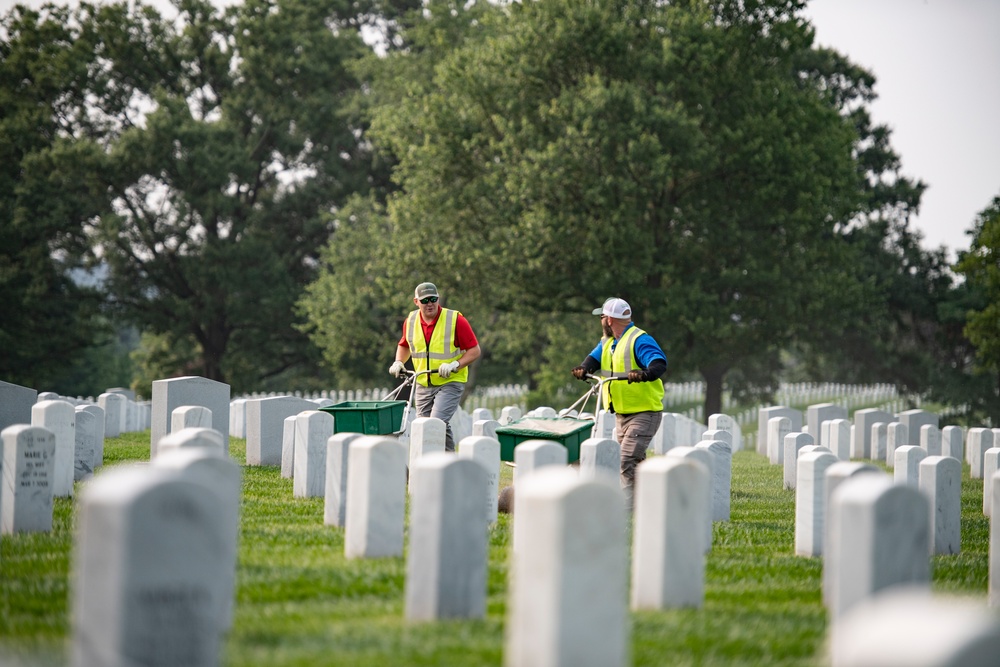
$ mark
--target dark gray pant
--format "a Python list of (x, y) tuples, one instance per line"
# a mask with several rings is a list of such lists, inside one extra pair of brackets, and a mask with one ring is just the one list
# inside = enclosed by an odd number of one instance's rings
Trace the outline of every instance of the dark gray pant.
[(446, 451), (455, 451), (456, 448), (452, 430), (450, 424), (450, 420), (458, 408), (466, 385), (462, 382), (450, 382), (443, 385), (427, 387), (417, 384), (414, 402), (418, 417), (432, 417), (440, 419), (446, 423)]
[(633, 504), (635, 470), (638, 464), (645, 460), (647, 450), (652, 438), (657, 431), (662, 421), (660, 412), (642, 412), (626, 415), (616, 414), (616, 436), (621, 448), (621, 472), (620, 476), (621, 484), (626, 496), (627, 507), (631, 508)]

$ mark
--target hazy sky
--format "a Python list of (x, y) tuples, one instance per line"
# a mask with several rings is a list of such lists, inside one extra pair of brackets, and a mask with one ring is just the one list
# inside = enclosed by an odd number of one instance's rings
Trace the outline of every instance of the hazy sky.
[(871, 108), (875, 121), (893, 128), (892, 144), (901, 157), (903, 174), (928, 184), (914, 225), (924, 233), (924, 247), (946, 246), (953, 251), (969, 249), (971, 238), (965, 234), (977, 216), (1000, 192), (1000, 0), (810, 0), (806, 13), (816, 29), (816, 43), (834, 48), (874, 73), (878, 98)]
[[(969, 248), (970, 237), (966, 235), (976, 217), (1000, 192), (1000, 0), (810, 0), (805, 13), (816, 28), (816, 43), (836, 49), (875, 74), (877, 99), (872, 108), (874, 120), (893, 129), (892, 144), (901, 157), (903, 175), (926, 182), (927, 187), (919, 214), (912, 222), (924, 235), (924, 247), (935, 248), (944, 244), (952, 251)], [(5, 11), (15, 4), (15, 0), (0, 0), (0, 10)], [(169, 7), (167, 0), (148, 0), (159, 7)], [(231, 5), (237, 0), (216, 0), (219, 5)], [(34, 7), (44, 0), (27, 0)]]

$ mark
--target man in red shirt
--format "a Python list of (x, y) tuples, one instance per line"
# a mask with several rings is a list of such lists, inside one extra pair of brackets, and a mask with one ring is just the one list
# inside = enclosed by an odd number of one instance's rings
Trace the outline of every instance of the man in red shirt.
[[(450, 420), (458, 408), (468, 377), (468, 366), (481, 356), (481, 351), (474, 332), (465, 317), (458, 311), (440, 307), (440, 295), (434, 284), (425, 282), (416, 287), (413, 300), (417, 308), (408, 315), (403, 327), (403, 334), (397, 345), (395, 360), (389, 369), (390, 375), (403, 377), (406, 361), (412, 358), (414, 370), (418, 373), (414, 399), (418, 417), (434, 417), (446, 422), (446, 451), (456, 451)], [(435, 371), (428, 374), (419, 374), (423, 371)]]

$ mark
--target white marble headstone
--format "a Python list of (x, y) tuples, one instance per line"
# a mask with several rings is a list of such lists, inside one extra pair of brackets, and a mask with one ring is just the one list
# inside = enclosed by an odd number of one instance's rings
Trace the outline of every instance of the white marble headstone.
[(188, 427), (171, 433), (163, 437), (158, 444), (157, 451), (157, 457), (161, 451), (183, 448), (206, 448), (214, 450), (218, 455), (227, 456), (223, 440), (223, 435), (215, 429), (202, 427)]
[(191, 427), (208, 428), (212, 428), (212, 417), (211, 410), (203, 406), (197, 405), (186, 405), (175, 408), (171, 414), (171, 424), (170, 431), (172, 432)]
[(324, 501), (324, 525), (344, 527), (346, 522), (346, 507), (350, 443), (363, 436), (358, 433), (343, 432), (332, 435), (327, 442), (326, 471)]
[(281, 477), (288, 479), (292, 479), (294, 475), (295, 437), (297, 415), (285, 417), (282, 423), (281, 462)]
[(416, 417), (411, 424), (408, 455), (408, 466), (410, 473), (408, 481), (408, 491), (413, 490), (417, 473), (415, 469), (416, 460), (427, 454), (446, 451), (447, 424), (441, 419), (430, 417)]
[(903, 586), (886, 590), (858, 604), (830, 627), (829, 664), (833, 667), (905, 666), (910, 667), (994, 667), (1000, 654), (1000, 620), (976, 600), (934, 595), (926, 589)]
[(234, 564), (229, 544), (232, 528), (215, 492), (177, 472), (156, 467), (134, 465), (108, 470), (84, 485), (80, 495), (72, 587), (73, 663), (79, 665), (211, 666), (218, 664), (224, 605)]
[(489, 523), (493, 523), (497, 520), (501, 457), (501, 450), (499, 441), (494, 438), (483, 436), (470, 436), (458, 442), (457, 451), (459, 457), (472, 459), (482, 465), (487, 475), (487, 484), (484, 492), (485, 498), (486, 515)]
[(816, 445), (814, 437), (807, 433), (789, 433), (784, 437), (783, 444), (784, 451), (783, 458), (783, 489), (796, 489), (797, 465), (797, 461), (799, 452), (803, 447)]
[(983, 467), (985, 451), (994, 446), (994, 435), (991, 429), (987, 428), (978, 427), (974, 428), (970, 428), (967, 435), (967, 442), (966, 461), (970, 466), (970, 478), (975, 479), (981, 479), (983, 475)]
[(316, 409), (316, 405), (305, 399), (289, 396), (276, 396), (247, 400), (245, 405), (246, 419), (246, 464), (254, 466), (278, 466), (282, 464), (282, 448), (284, 421), (288, 416), (294, 416), (303, 411)]
[(152, 381), (151, 433), (151, 458), (155, 458), (157, 446), (160, 440), (172, 430), (171, 420), (174, 409), (183, 406), (202, 406), (210, 410), (212, 417), (211, 427), (223, 434), (224, 451), (228, 454), (229, 431), (230, 385), (198, 376), (186, 376)]
[(612, 439), (588, 438), (581, 443), (580, 448), (579, 471), (582, 478), (589, 479), (601, 474), (606, 475), (613, 479), (618, 479), (621, 465), (620, 446), (618, 442)]
[(791, 420), (786, 417), (774, 417), (768, 422), (766, 434), (767, 440), (767, 451), (770, 463), (774, 465), (779, 465), (783, 464), (784, 456), (784, 449), (783, 444), (786, 436), (792, 432), (792, 425)]
[(78, 415), (78, 425), (79, 423), (79, 412), (86, 412), (92, 414), (95, 420), (94, 427), (94, 439), (95, 445), (93, 463), (93, 467), (95, 470), (103, 465), (106, 416), (104, 410), (100, 406), (92, 404), (80, 405), (75, 408)]
[(714, 439), (716, 440), (704, 440), (695, 445), (695, 449), (702, 449), (708, 451), (712, 456), (712, 464), (710, 468), (712, 496), (710, 508), (712, 521), (729, 521), (731, 504), (732, 466), (732, 452), (730, 444), (724, 440)]
[(797, 475), (795, 503), (795, 554), (803, 556), (820, 556), (823, 552), (823, 545), (826, 509), (825, 504), (825, 479), (827, 469), (838, 462), (837, 457), (831, 453), (822, 451), (801, 452), (797, 462)]
[(347, 495), (344, 544), (346, 558), (368, 558), (402, 556), (403, 544), (406, 497), (406, 448), (394, 438), (375, 436), (362, 436), (349, 444)]
[(24, 424), (5, 427), (0, 435), (2, 442), (2, 476), (0, 492), (0, 533), (8, 535), (23, 532), (50, 532), (52, 527), (54, 466), (56, 453), (55, 435), (46, 428)]
[(449, 618), (482, 618), (485, 614), (487, 566), (488, 520), (485, 504), (468, 500), (486, 495), (488, 483), (485, 467), (473, 460), (447, 453), (440, 452), (420, 457), (414, 466), (419, 470), (418, 481), (412, 493), (405, 591), (405, 617), (410, 620), (426, 621)]
[(964, 450), (964, 435), (962, 427), (954, 425), (950, 425), (944, 427), (941, 431), (941, 455), (956, 458), (961, 461), (965, 461)]
[(126, 398), (121, 394), (105, 392), (98, 396), (98, 406), (102, 408), (105, 412), (105, 436), (109, 438), (119, 437), (121, 433), (121, 427), (122, 415), (125, 410)]
[(906, 425), (900, 422), (894, 422), (887, 425), (885, 456), (884, 461), (888, 467), (892, 468), (895, 464), (895, 451), (898, 447), (911, 444), (909, 441), (909, 437)]
[(328, 440), (334, 433), (334, 416), (327, 412), (316, 410), (306, 410), (296, 415), (295, 428), (295, 446), (293, 482), (293, 496), (298, 498), (319, 497), (324, 496), (327, 470), (326, 456)]
[(98, 416), (77, 406), (75, 410), (75, 425), (74, 470), (74, 481), (82, 480), (89, 477), (93, 474), (98, 446), (97, 442), (98, 434)]
[(930, 508), (930, 554), (955, 554), (961, 551), (961, 488), (962, 466), (961, 462), (951, 457), (927, 456), (919, 463), (919, 488), (929, 500)]
[(708, 519), (702, 532), (702, 540), (704, 551), (707, 552), (711, 550), (713, 537), (712, 515), (715, 499), (714, 489), (716, 457), (708, 449), (695, 447), (675, 447), (668, 452), (666, 456), (670, 458), (693, 459), (703, 464), (708, 472), (709, 482), (706, 497), (706, 505), (710, 508)]
[(223, 452), (221, 448), (177, 448), (159, 451), (153, 465), (158, 468), (176, 471), (186, 478), (203, 486), (214, 494), (222, 512), (225, 530), (223, 534), (225, 550), (223, 560), (226, 564), (225, 587), (218, 616), (223, 632), (232, 627), (233, 620), (236, 570), (240, 521), (240, 509), (242, 489), (242, 474), (240, 466)]
[(894, 484), (886, 474), (876, 475), (859, 475), (842, 483), (832, 495), (830, 538), (824, 557), (824, 571), (829, 570), (830, 596), (827, 603), (832, 618), (837, 619), (857, 604), (883, 589), (903, 584), (921, 585), (930, 588), (930, 561), (929, 504), (926, 496), (914, 487)]
[(559, 466), (536, 471), (517, 487), (514, 516), (523, 529), (523, 546), (514, 551), (509, 581), (504, 664), (508, 667), (539, 665), (626, 665), (630, 663), (627, 598), (628, 549), (625, 540), (625, 496), (618, 485), (601, 478), (581, 480), (574, 470)]
[(43, 400), (35, 404), (31, 410), (31, 425), (45, 428), (55, 435), (55, 457), (52, 481), (53, 485), (53, 496), (58, 497), (71, 497), (73, 493), (76, 439), (75, 426), (76, 413), (73, 405), (63, 400)]
[(895, 453), (894, 478), (895, 483), (917, 487), (919, 486), (919, 467), (921, 462), (927, 455), (925, 450), (918, 446), (914, 445), (906, 445), (896, 449)]
[(633, 534), (631, 594), (632, 610), (683, 608), (701, 608), (704, 600), (705, 556), (699, 540), (689, 539), (709, 524), (710, 510), (706, 503), (707, 495), (705, 488), (710, 485), (708, 468), (692, 458), (655, 457), (638, 464), (636, 472), (636, 489)]

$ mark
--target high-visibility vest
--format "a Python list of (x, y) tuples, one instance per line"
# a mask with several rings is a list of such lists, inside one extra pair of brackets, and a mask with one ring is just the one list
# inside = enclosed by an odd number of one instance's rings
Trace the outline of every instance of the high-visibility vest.
[[(463, 351), (454, 346), (454, 337), (460, 311), (443, 308), (441, 309), (430, 340), (426, 342), (420, 320), (420, 310), (415, 310), (410, 313), (405, 323), (404, 335), (410, 350), (415, 372), (420, 373), (426, 370), (435, 370), (444, 363), (457, 360), (462, 356)], [(423, 386), (437, 386), (452, 382), (467, 382), (469, 368), (465, 367), (454, 372), (447, 378), (442, 378), (435, 373), (417, 376), (417, 382)]]
[[(662, 412), (664, 392), (663, 384), (660, 378), (650, 382), (629, 383), (625, 380), (605, 382), (602, 389), (602, 399), (605, 409), (613, 407), (617, 414), (631, 414), (650, 411)], [(601, 375), (607, 377), (626, 374), (632, 369), (641, 369), (635, 356), (635, 341), (646, 332), (633, 325), (624, 334), (612, 351), (611, 340), (606, 341), (602, 348)]]

